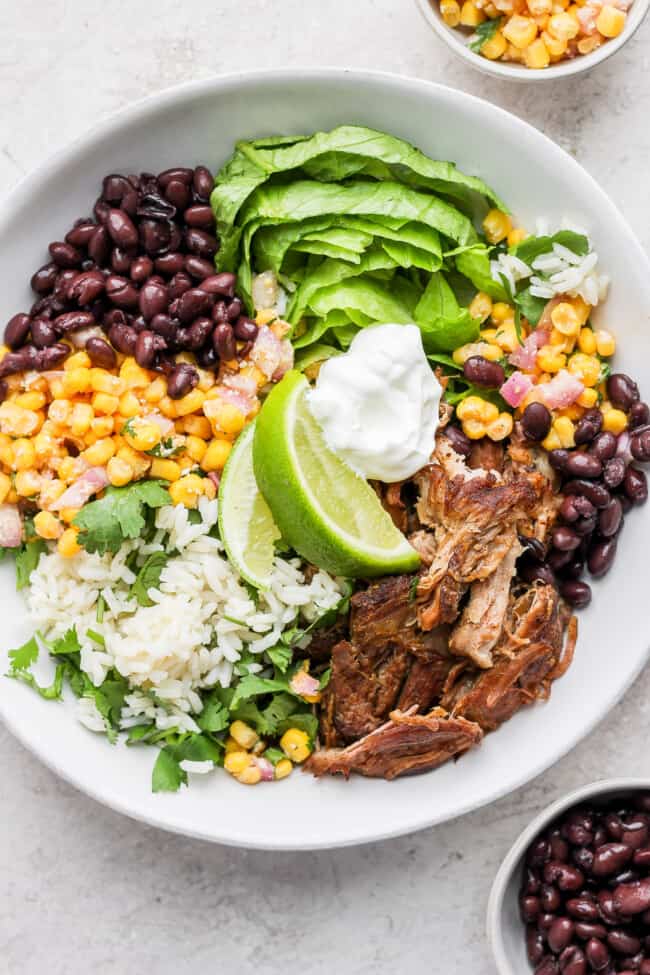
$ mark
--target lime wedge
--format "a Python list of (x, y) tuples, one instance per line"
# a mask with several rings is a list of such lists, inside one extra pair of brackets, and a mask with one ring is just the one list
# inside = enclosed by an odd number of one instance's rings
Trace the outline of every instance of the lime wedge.
[(273, 568), (274, 542), (281, 537), (268, 506), (258, 489), (253, 469), (253, 442), (256, 423), (251, 423), (240, 434), (228, 458), (219, 487), (219, 529), (229, 560), (245, 580), (257, 588), (265, 588), (268, 584)]
[(253, 449), (253, 460), (256, 479), (284, 539), (304, 558), (333, 574), (351, 577), (369, 577), (395, 572), (410, 572), (419, 566), (419, 557), (386, 513), (372, 488), (327, 447), (321, 429), (312, 415), (306, 400), (308, 381), (299, 373), (291, 370), (270, 393), (257, 417)]

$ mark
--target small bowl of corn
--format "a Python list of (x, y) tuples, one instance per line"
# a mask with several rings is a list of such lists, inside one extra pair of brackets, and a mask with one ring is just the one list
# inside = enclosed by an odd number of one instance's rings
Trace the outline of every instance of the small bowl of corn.
[(645, 18), (650, 0), (416, 0), (417, 5), (431, 28), (452, 51), (467, 63), (493, 77), (521, 82), (557, 80), (587, 71), (614, 55), (636, 32)]

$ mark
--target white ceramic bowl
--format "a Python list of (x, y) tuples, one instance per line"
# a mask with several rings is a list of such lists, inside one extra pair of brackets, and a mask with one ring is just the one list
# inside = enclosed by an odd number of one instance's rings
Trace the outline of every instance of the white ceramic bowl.
[(593, 801), (597, 804), (619, 795), (628, 795), (639, 790), (650, 791), (650, 780), (631, 778), (603, 780), (583, 786), (550, 805), (535, 818), (517, 839), (505, 858), (496, 876), (489, 899), (487, 914), (487, 934), (494, 956), (498, 975), (521, 975), (533, 971), (526, 956), (525, 941), (525, 928), (520, 919), (518, 901), (523, 858), (529, 845), (539, 833), (571, 807), (585, 801)]
[[(1, 323), (17, 310), (30, 305), (29, 276), (45, 259), (47, 242), (60, 237), (76, 217), (88, 213), (105, 173), (161, 170), (173, 164), (205, 162), (216, 169), (229, 155), (236, 139), (276, 133), (304, 133), (347, 121), (367, 124), (410, 139), (432, 156), (455, 160), (465, 170), (484, 177), (509, 201), (513, 211), (528, 228), (541, 213), (558, 224), (563, 217), (588, 229), (614, 284), (604, 316), (619, 334), (621, 353), (617, 360), (650, 395), (650, 358), (646, 329), (650, 312), (650, 266), (629, 227), (599, 187), (569, 155), (519, 119), (468, 95), (420, 81), (379, 74), (335, 69), (286, 71), (233, 76), (177, 87), (131, 107), (103, 124), (25, 179), (0, 209)], [(500, 797), (546, 769), (586, 734), (618, 699), (646, 661), (649, 642), (646, 575), (650, 505), (632, 514), (622, 539), (616, 570), (595, 587), (595, 601), (581, 619), (582, 632), (573, 668), (555, 686), (549, 703), (525, 710), (457, 764), (451, 763), (433, 773), (390, 783), (359, 778), (315, 780), (297, 772), (283, 784), (246, 790), (223, 773), (200, 777), (178, 795), (151, 795), (152, 750), (111, 746), (76, 723), (70, 706), (46, 702), (18, 683), (0, 678), (0, 715), (21, 741), (68, 781), (113, 808), (159, 826), (208, 839), (245, 846), (272, 848), (329, 847), (380, 839), (447, 820)], [(20, 598), (15, 595), (11, 566), (0, 565), (0, 604), (4, 619), (0, 655), (0, 674), (7, 670), (6, 652), (29, 634)]]
[(467, 45), (468, 34), (464, 31), (446, 25), (440, 13), (438, 0), (414, 0), (428, 24), (443, 42), (460, 58), (473, 67), (492, 77), (518, 82), (534, 83), (560, 80), (586, 72), (602, 63), (617, 52), (633, 37), (647, 14), (650, 0), (634, 0), (629, 12), (625, 28), (619, 37), (608, 41), (591, 54), (581, 56), (569, 61), (561, 61), (541, 70), (528, 69), (524, 65), (499, 61), (491, 61), (477, 53), (471, 51)]

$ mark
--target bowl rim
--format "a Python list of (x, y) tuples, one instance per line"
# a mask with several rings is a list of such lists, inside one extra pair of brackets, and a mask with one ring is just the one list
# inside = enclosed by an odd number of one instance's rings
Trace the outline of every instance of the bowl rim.
[[(0, 204), (0, 239), (13, 215), (21, 209), (33, 186), (51, 178), (52, 174), (73, 162), (78, 153), (94, 147), (125, 127), (207, 95), (254, 89), (262, 84), (330, 83), (335, 82), (383, 84), (408, 93), (423, 92), (489, 112), (521, 136), (544, 144), (550, 160), (560, 164), (595, 192), (604, 208), (603, 219), (617, 225), (627, 237), (634, 260), (645, 268), (650, 279), (650, 262), (634, 232), (608, 195), (585, 169), (568, 153), (528, 122), (485, 100), (460, 90), (426, 80), (373, 70), (335, 67), (266, 69), (229, 73), (168, 87), (125, 106), (101, 120), (50, 156), (15, 184)], [(6, 714), (0, 694), (0, 718), (18, 740), (54, 772), (74, 787), (114, 810), (144, 823), (199, 839), (252, 849), (279, 850), (308, 850), (347, 846), (379, 841), (423, 829), (460, 816), (494, 802), (528, 783), (558, 761), (597, 726), (634, 682), (650, 656), (650, 645), (646, 645), (607, 707), (580, 727), (579, 732), (566, 740), (551, 761), (534, 759), (515, 779), (504, 787), (497, 780), (488, 796), (466, 798), (451, 815), (438, 816), (435, 809), (424, 805), (397, 823), (335, 839), (307, 838), (286, 843), (271, 838), (249, 838), (235, 832), (222, 833), (218, 828), (209, 831), (187, 823), (182, 813), (135, 808), (121, 793), (106, 786), (99, 788), (87, 779), (80, 768), (67, 768), (58, 758), (36, 747), (20, 725)]]
[(554, 81), (584, 73), (601, 64), (618, 52), (635, 34), (643, 22), (650, 6), (650, 0), (634, 0), (628, 15), (629, 19), (623, 31), (619, 36), (608, 41), (595, 51), (570, 61), (560, 61), (542, 70), (532, 70), (522, 65), (497, 61), (491, 61), (470, 50), (464, 42), (465, 36), (445, 24), (435, 8), (432, 0), (414, 0), (425, 20), (441, 40), (462, 60), (476, 69), (495, 78), (508, 80), (518, 83), (533, 83)]
[[(514, 873), (519, 867), (525, 851), (533, 839), (556, 818), (568, 809), (584, 800), (596, 798), (608, 794), (622, 793), (650, 789), (650, 777), (626, 777), (597, 780), (579, 787), (552, 802), (534, 817), (516, 839), (505, 856), (494, 879), (490, 893), (486, 913), (486, 933), (499, 975), (522, 975), (512, 965), (505, 948), (502, 933), (502, 922), (505, 894)], [(522, 939), (524, 931), (522, 924)]]

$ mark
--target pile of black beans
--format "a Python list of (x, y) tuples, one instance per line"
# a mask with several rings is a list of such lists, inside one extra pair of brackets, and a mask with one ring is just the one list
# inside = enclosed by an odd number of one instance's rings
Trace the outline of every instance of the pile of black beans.
[[(564, 497), (548, 551), (529, 549), (519, 568), (520, 574), (529, 580), (557, 581), (563, 598), (576, 608), (587, 606), (591, 599), (591, 588), (582, 578), (586, 569), (595, 579), (606, 575), (613, 563), (625, 515), (633, 506), (645, 503), (648, 496), (647, 475), (632, 462), (650, 462), (650, 409), (640, 398), (638, 386), (628, 375), (618, 373), (610, 376), (607, 382), (608, 398), (615, 407), (625, 412), (628, 418), (628, 428), (618, 435), (603, 430), (603, 416), (598, 408), (589, 409), (576, 425), (575, 436), (576, 447), (570, 450), (559, 449), (549, 452), (549, 461), (561, 478), (560, 490)], [(527, 406), (521, 421), (522, 433), (532, 441), (542, 440), (550, 430), (551, 416), (546, 407), (538, 403)]]
[(6, 394), (5, 376), (28, 369), (43, 370), (56, 369), (71, 351), (69, 343), (86, 349), (94, 365), (109, 369), (116, 365), (115, 351), (133, 356), (141, 366), (166, 374), (171, 398), (185, 396), (198, 382), (198, 370), (188, 363), (176, 363), (175, 354), (190, 350), (202, 368), (216, 368), (220, 361), (246, 356), (257, 333), (257, 325), (244, 315), (241, 300), (235, 296), (235, 274), (215, 271), (214, 257), (219, 247), (209, 199), (214, 180), (206, 166), (170, 168), (158, 174), (142, 173), (138, 176), (106, 175), (91, 218), (78, 219), (62, 240), (49, 243), (50, 261), (35, 271), (30, 284), (37, 297), (29, 312), (15, 314), (7, 324), (4, 338), (11, 351), (0, 361), (0, 398)]
[(526, 854), (519, 903), (521, 916), (526, 926), (526, 942), (528, 957), (536, 975), (588, 975), (592, 972), (603, 974), (650, 975), (650, 794), (640, 793), (631, 798), (621, 798), (602, 806), (584, 805), (568, 811), (532, 843)]

